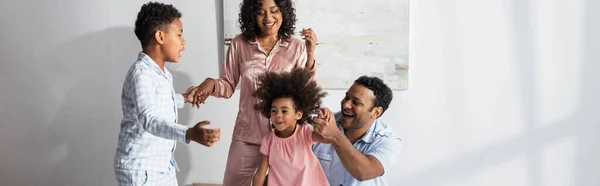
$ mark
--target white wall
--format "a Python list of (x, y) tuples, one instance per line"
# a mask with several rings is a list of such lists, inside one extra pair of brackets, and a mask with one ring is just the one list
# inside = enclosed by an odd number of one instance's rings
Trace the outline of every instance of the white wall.
[[(594, 80), (600, 77), (600, 37), (596, 33), (600, 33), (600, 2), (589, 0), (560, 1), (556, 0), (412, 0), (411, 5), (410, 86), (408, 91), (395, 92), (395, 98), (389, 110), (383, 117), (404, 139), (405, 145), (400, 162), (386, 174), (390, 185), (430, 186), (451, 185), (578, 185), (600, 185), (600, 179), (595, 172), (600, 163), (596, 157), (600, 156), (600, 118), (597, 113), (600, 108), (600, 85)], [(97, 0), (93, 1), (63, 0), (33, 2), (29, 1), (4, 0), (0, 4), (0, 185), (115, 185), (112, 163), (121, 116), (120, 91), (126, 70), (136, 57), (139, 47), (132, 30), (135, 17), (143, 1)], [(223, 51), (221, 45), (221, 0), (209, 1), (172, 1), (182, 12), (187, 46), (180, 64), (169, 66), (174, 73), (177, 90), (183, 90), (191, 84), (198, 84), (207, 76), (216, 77), (219, 67), (217, 63)], [(187, 108), (181, 112), (180, 120), (188, 125), (203, 119), (212, 120), (214, 125), (222, 128), (224, 139), (214, 147), (208, 148), (196, 144), (178, 146), (177, 157), (182, 169), (178, 176), (181, 184), (199, 181), (217, 183), (221, 181), (237, 107), (238, 95), (229, 100), (211, 99), (199, 110)], [(344, 91), (331, 91), (324, 104), (337, 109)]]

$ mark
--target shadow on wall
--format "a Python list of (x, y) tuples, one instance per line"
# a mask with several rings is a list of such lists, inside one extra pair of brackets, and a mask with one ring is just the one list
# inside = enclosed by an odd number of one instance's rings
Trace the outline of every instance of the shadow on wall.
[[(2, 141), (11, 141), (11, 144), (2, 145), (2, 149), (14, 149), (14, 151), (3, 151), (2, 169), (0, 179), (4, 184), (18, 185), (114, 185), (116, 181), (114, 176), (113, 161), (122, 115), (120, 100), (122, 85), (127, 70), (136, 59), (138, 53), (141, 49), (131, 27), (118, 27), (79, 36), (48, 51), (46, 55), (30, 56), (29, 51), (16, 51), (14, 61), (4, 66), (8, 69), (7, 76), (19, 80), (7, 82), (8, 87), (15, 87), (5, 91), (7, 97), (18, 98), (2, 103), (12, 108), (0, 114), (5, 121), (12, 123), (11, 132), (3, 132)], [(186, 148), (179, 148), (177, 159), (184, 173), (189, 171), (189, 154)], [(189, 83), (189, 79), (177, 74), (177, 80)], [(182, 112), (182, 121), (189, 120), (189, 113)], [(185, 180), (186, 176), (180, 176), (180, 180)]]
[(224, 68), (224, 56), (226, 51), (224, 47), (224, 25), (223, 8), (223, 4), (224, 4), (222, 0), (215, 0), (215, 15), (217, 26), (214, 28), (216, 28), (217, 38), (217, 43), (216, 45), (218, 49), (219, 74), (220, 74), (224, 71), (223, 66)]
[[(189, 145), (200, 145), (194, 142), (191, 142), (187, 145), (179, 143), (178, 142), (176, 151), (175, 156), (178, 166), (180, 170), (177, 174), (178, 183), (181, 185), (188, 179), (191, 168), (191, 156), (190, 152)], [(189, 76), (172, 68), (167, 67), (170, 71), (173, 77), (173, 82), (176, 93), (184, 93), (188, 87), (192, 86), (191, 79)], [(191, 107), (190, 104), (185, 104), (184, 108), (178, 110), (178, 123), (190, 127), (194, 126), (196, 122), (190, 121), (191, 117), (192, 111), (197, 109)]]
[(600, 94), (600, 84), (594, 79), (598, 74), (600, 54), (596, 51), (600, 48), (600, 37), (595, 33), (600, 33), (600, 24), (594, 19), (600, 16), (598, 12), (600, 1), (587, 1), (584, 17), (585, 22), (581, 25), (585, 25), (583, 41), (583, 57), (581, 61), (581, 80), (579, 100), (581, 101), (577, 110), (571, 115), (559, 121), (548, 124), (543, 124), (535, 117), (541, 108), (535, 102), (535, 80), (534, 75), (535, 67), (532, 63), (534, 47), (531, 37), (533, 32), (529, 27), (528, 19), (524, 19), (529, 13), (528, 1), (515, 0), (515, 25), (516, 43), (515, 50), (518, 50), (520, 67), (518, 71), (519, 79), (523, 81), (521, 86), (523, 99), (518, 101), (524, 104), (525, 111), (524, 118), (528, 123), (527, 130), (523, 134), (494, 145), (488, 146), (472, 153), (466, 153), (457, 157), (410, 175), (401, 176), (399, 183), (416, 186), (437, 185), (455, 180), (460, 180), (486, 169), (521, 156), (527, 156), (529, 163), (527, 168), (529, 179), (528, 185), (543, 185), (544, 180), (543, 173), (547, 168), (542, 167), (543, 149), (563, 140), (575, 139), (574, 156), (572, 168), (571, 179), (574, 185), (600, 185), (600, 179), (595, 175), (595, 171), (600, 164), (596, 157), (600, 156), (600, 151), (596, 150), (600, 143), (597, 133), (600, 129), (597, 113), (600, 108), (600, 100), (597, 95)]

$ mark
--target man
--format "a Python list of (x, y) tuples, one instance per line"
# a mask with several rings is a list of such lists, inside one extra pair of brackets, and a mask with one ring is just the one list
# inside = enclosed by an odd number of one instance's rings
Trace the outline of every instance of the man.
[(392, 91), (380, 78), (363, 76), (356, 80), (347, 92), (341, 103), (341, 112), (334, 116), (329, 109), (322, 109), (319, 114), (314, 120), (314, 130), (330, 141), (330, 144), (318, 143), (313, 146), (313, 151), (318, 158), (328, 179), (329, 184), (333, 186), (347, 185), (374, 186), (384, 186), (388, 185), (382, 177), (386, 171), (391, 169), (398, 159), (402, 146), (402, 140), (393, 131), (391, 127), (378, 119), (387, 109), (393, 97)]

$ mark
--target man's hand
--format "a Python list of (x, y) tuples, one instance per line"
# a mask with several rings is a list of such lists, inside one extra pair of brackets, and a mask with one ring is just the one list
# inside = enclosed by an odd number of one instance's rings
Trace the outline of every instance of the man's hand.
[(314, 125), (313, 130), (324, 138), (329, 140), (334, 141), (339, 137), (345, 137), (342, 133), (337, 126), (337, 125), (334, 118), (334, 114), (328, 108), (324, 108), (319, 110), (319, 114), (318, 115), (313, 121), (314, 121)]
[(208, 147), (210, 147), (216, 142), (220, 140), (220, 128), (214, 129), (210, 129), (204, 128), (204, 126), (209, 125), (211, 121), (202, 121), (198, 123), (193, 127), (188, 129), (186, 133), (186, 140), (189, 140), (194, 141)]

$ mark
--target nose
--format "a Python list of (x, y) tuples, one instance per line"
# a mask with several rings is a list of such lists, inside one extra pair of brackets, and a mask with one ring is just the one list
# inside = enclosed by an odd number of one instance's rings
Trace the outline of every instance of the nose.
[(351, 107), (350, 100), (342, 100), (341, 105), (342, 105), (342, 109), (350, 109)]
[(267, 12), (263, 18), (264, 23), (265, 22), (268, 22), (273, 19), (273, 15), (275, 15), (269, 11), (267, 11)]
[(272, 118), (273, 117), (277, 119), (281, 118), (282, 117), (280, 113), (278, 112), (274, 114), (272, 114)]
[(185, 45), (186, 44), (186, 40), (182, 37), (182, 44)]

